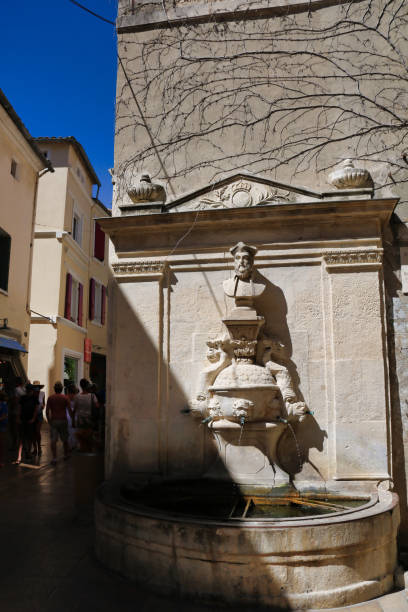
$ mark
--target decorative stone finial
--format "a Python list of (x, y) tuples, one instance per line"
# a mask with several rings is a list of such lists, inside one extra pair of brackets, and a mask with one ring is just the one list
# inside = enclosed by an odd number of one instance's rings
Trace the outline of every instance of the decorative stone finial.
[(163, 186), (152, 182), (150, 176), (144, 173), (141, 177), (139, 182), (128, 190), (128, 195), (134, 204), (149, 202), (160, 202), (164, 203), (166, 200), (166, 192)]
[(328, 177), (328, 182), (333, 185), (338, 189), (348, 189), (373, 188), (373, 181), (371, 175), (367, 170), (360, 168), (355, 168), (354, 164), (352, 159), (344, 159), (339, 165)]

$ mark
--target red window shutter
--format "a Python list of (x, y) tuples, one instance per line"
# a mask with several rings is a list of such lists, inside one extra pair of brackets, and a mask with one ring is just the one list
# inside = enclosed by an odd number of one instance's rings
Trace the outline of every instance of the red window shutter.
[(106, 302), (106, 290), (105, 286), (102, 286), (101, 305), (101, 324), (104, 325), (105, 323)]
[(101, 261), (104, 261), (105, 249), (105, 234), (97, 222), (95, 222), (95, 229), (94, 236), (95, 234), (94, 243), (94, 257)]
[(93, 320), (95, 316), (95, 281), (92, 277), (90, 280), (89, 301), (89, 320)]
[(83, 321), (83, 285), (80, 283), (78, 283), (78, 325), (82, 327)]
[(67, 272), (66, 279), (66, 285), (65, 302), (64, 317), (69, 320), (70, 320), (71, 316), (71, 306), (72, 284), (72, 275), (68, 273)]

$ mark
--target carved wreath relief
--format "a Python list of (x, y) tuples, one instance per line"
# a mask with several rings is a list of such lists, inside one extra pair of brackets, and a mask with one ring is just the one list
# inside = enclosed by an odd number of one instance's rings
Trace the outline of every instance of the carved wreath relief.
[(293, 199), (288, 192), (249, 181), (240, 180), (211, 192), (207, 195), (195, 200), (187, 205), (183, 205), (183, 210), (194, 210), (215, 209), (236, 208), (257, 206), (274, 202), (288, 202)]

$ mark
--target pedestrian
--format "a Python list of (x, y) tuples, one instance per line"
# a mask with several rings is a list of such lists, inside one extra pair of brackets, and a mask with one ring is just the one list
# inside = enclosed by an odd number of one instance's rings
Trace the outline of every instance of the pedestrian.
[(76, 447), (77, 443), (74, 430), (74, 424), (71, 415), (75, 414), (74, 413), (74, 404), (75, 398), (78, 393), (78, 389), (74, 384), (68, 385), (67, 393), (67, 397), (71, 407), (66, 409), (68, 426), (68, 440), (69, 446), (71, 451)]
[(35, 423), (34, 440), (34, 445), (33, 454), (36, 455), (41, 456), (42, 452), (41, 445), (41, 430), (43, 422), (43, 411), (45, 407), (45, 394), (42, 390), (45, 385), (41, 385), (40, 381), (36, 380), (33, 382), (33, 386), (38, 390), (38, 403), (37, 418)]
[(6, 451), (7, 437), (8, 415), (8, 407), (7, 396), (4, 391), (0, 391), (0, 468), (4, 467), (5, 463)]
[(9, 413), (8, 423), (10, 439), (10, 450), (15, 450), (17, 447), (19, 436), (19, 416), (21, 408), (20, 399), (27, 393), (23, 384), (23, 379), (20, 377), (15, 377), (15, 385), (11, 399)]
[(91, 452), (93, 449), (93, 440), (94, 430), (97, 426), (97, 419), (94, 415), (98, 409), (98, 402), (95, 394), (90, 392), (90, 382), (86, 379), (81, 379), (80, 384), (81, 392), (75, 397), (74, 404), (74, 421), (76, 429), (75, 434), (79, 444), (79, 450), (85, 452)]
[(68, 398), (62, 394), (63, 386), (61, 382), (57, 381), (54, 385), (54, 394), (49, 396), (46, 405), (46, 416), (51, 428), (51, 443), (52, 459), (51, 464), (56, 465), (56, 455), (58, 436), (63, 443), (64, 451), (64, 460), (69, 458), (67, 409), (71, 410), (70, 407)]
[(20, 464), (22, 459), (22, 453), (24, 450), (24, 460), (31, 460), (31, 456), (30, 452), (34, 439), (35, 423), (38, 410), (38, 392), (34, 386), (28, 383), (25, 387), (25, 395), (20, 396), (20, 408), (18, 416), (19, 437), (17, 458), (14, 464)]

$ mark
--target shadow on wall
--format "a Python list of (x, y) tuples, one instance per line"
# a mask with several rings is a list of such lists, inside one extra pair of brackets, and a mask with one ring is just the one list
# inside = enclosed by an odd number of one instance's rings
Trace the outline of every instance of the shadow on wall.
[[(322, 430), (312, 415), (308, 415), (302, 422), (295, 423), (281, 436), (278, 447), (278, 455), (281, 466), (294, 480), (295, 475), (300, 475), (305, 465), (310, 466), (312, 470), (307, 469), (307, 478), (325, 481), (317, 466), (312, 463), (309, 457), (309, 450), (314, 448), (322, 453), (324, 449), (324, 442), (327, 437), (327, 432)], [(287, 321), (287, 303), (282, 290), (257, 271), (258, 278), (265, 286), (265, 290), (257, 302), (257, 312), (265, 318), (265, 324), (262, 331), (267, 335), (277, 337), (284, 345), (282, 360), (276, 360), (287, 368), (291, 377), (295, 393), (300, 401), (305, 401), (299, 386), (301, 382), (296, 365), (291, 359), (292, 353), (292, 344)], [(271, 313), (271, 303), (274, 307)]]
[[(210, 434), (208, 428), (192, 416), (180, 413), (189, 400), (169, 367), (168, 372), (157, 371), (161, 355), (160, 341), (163, 337), (163, 329), (157, 329), (157, 345), (153, 340), (121, 289), (117, 286), (109, 291), (111, 303), (109, 309), (110, 317), (116, 312), (121, 312), (120, 321), (110, 322), (111, 333), (115, 333), (115, 349), (108, 362), (109, 386), (114, 386), (114, 394), (109, 393), (109, 404), (113, 396), (116, 405), (109, 405), (107, 412), (110, 430), (110, 478), (118, 483), (150, 484), (162, 481), (187, 479), (198, 481), (206, 467), (206, 439)], [(276, 610), (289, 610), (281, 582), (274, 577), (275, 568), (265, 561), (252, 578), (259, 586), (259, 600), (266, 588), (276, 601)], [(259, 553), (243, 528), (240, 540), (240, 553), (250, 561), (255, 553)], [(117, 352), (121, 352), (126, 344), (133, 358), (128, 360), (125, 366), (118, 368), (115, 359)], [(138, 578), (146, 589), (156, 588), (156, 576), (145, 575), (142, 566)], [(174, 590), (171, 595), (182, 598), (184, 594), (183, 583), (178, 580), (176, 562), (174, 568)], [(222, 577), (214, 562), (208, 569), (213, 575), (212, 579), (216, 584)], [(231, 577), (231, 589), (240, 589), (239, 579), (235, 585), (236, 578)], [(226, 469), (224, 475), (227, 486), (234, 484)], [(198, 601), (203, 601), (201, 592), (197, 592)], [(168, 288), (162, 287), (162, 299)], [(186, 309), (185, 316), (191, 318), (191, 313)], [(243, 610), (249, 602), (242, 600)], [(258, 603), (252, 600), (250, 610)], [(237, 489), (234, 504), (240, 493)], [(239, 502), (245, 502), (242, 496)]]
[(390, 232), (394, 236), (388, 236), (389, 240), (384, 240), (384, 276), (386, 292), (388, 351), (390, 376), (391, 408), (392, 466), (395, 487), (400, 499), (401, 522), (399, 533), (400, 544), (408, 550), (408, 512), (407, 489), (407, 467), (405, 442), (408, 430), (408, 355), (403, 349), (406, 344), (406, 337), (408, 313), (408, 299), (401, 292), (401, 283), (396, 273), (401, 270), (399, 247), (408, 243), (408, 229), (395, 213), (391, 216)]
[[(257, 313), (265, 318), (265, 324), (262, 329), (263, 333), (269, 336), (278, 338), (284, 345), (281, 361), (277, 361), (286, 367), (290, 373), (296, 394), (300, 402), (305, 400), (299, 388), (300, 380), (296, 365), (291, 359), (292, 353), (292, 343), (287, 322), (287, 303), (282, 290), (262, 275), (257, 271), (258, 277), (265, 286), (265, 289), (256, 304)], [(271, 311), (270, 304), (273, 304), (273, 310)]]
[(313, 416), (309, 415), (304, 421), (294, 424), (293, 429), (285, 431), (279, 442), (278, 449), (278, 455), (281, 466), (291, 476), (292, 480), (303, 471), (305, 467), (310, 466), (312, 471), (308, 470), (307, 475), (308, 479), (314, 476), (325, 483), (324, 477), (320, 472), (317, 466), (313, 464), (309, 457), (309, 452), (313, 447), (322, 453), (324, 446), (324, 441), (327, 437), (327, 432), (322, 430)]

